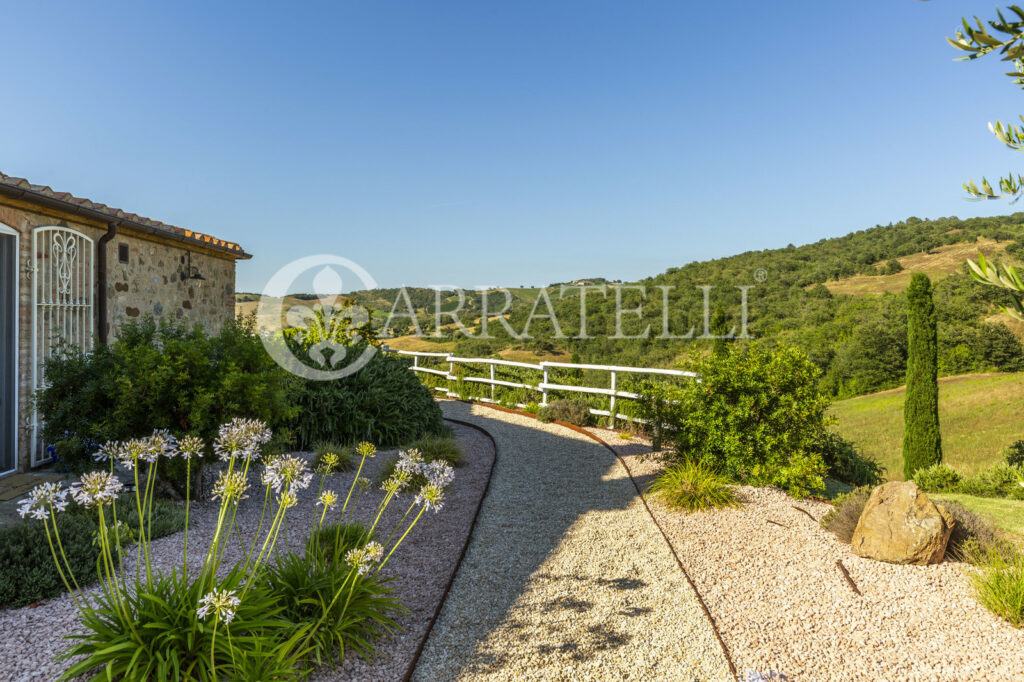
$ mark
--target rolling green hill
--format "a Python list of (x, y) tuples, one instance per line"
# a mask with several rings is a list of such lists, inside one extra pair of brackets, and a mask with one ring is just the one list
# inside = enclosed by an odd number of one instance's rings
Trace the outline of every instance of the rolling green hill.
[[(1000, 449), (1024, 436), (1024, 373), (1009, 374), (965, 375), (940, 378), (940, 424), (943, 448), (943, 461), (965, 474), (974, 474), (998, 462)], [(902, 452), (904, 387), (836, 402), (831, 410), (837, 419), (836, 430), (844, 437), (854, 442), (862, 453), (873, 457), (886, 466), (889, 480), (902, 480)]]

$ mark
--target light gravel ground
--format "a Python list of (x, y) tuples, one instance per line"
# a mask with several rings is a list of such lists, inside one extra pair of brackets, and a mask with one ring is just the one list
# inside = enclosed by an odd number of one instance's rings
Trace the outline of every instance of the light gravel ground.
[[(469, 460), (466, 465), (457, 469), (455, 478), (447, 492), (443, 510), (437, 514), (426, 514), (386, 567), (385, 573), (396, 576), (391, 585), (409, 612), (396, 619), (405, 630), (380, 643), (380, 657), (371, 664), (350, 656), (340, 668), (318, 670), (311, 679), (317, 682), (331, 682), (335, 680), (390, 681), (402, 679), (412, 660), (458, 561), (489, 474), (494, 453), (489, 439), (472, 429), (456, 425), (452, 428)], [(55, 680), (67, 666), (53, 660), (65, 646), (62, 637), (70, 632), (76, 623), (76, 607), (69, 595), (63, 595), (33, 607), (0, 611), (0, 680)], [(314, 515), (315, 485), (300, 495), (300, 504), (288, 514), (288, 546), (301, 552)], [(218, 508), (207, 505), (193, 508), (189, 536), (189, 557), (200, 558), (208, 547)], [(167, 570), (180, 563), (185, 534), (179, 533), (154, 541), (151, 554), (157, 567)], [(257, 526), (263, 494), (242, 502), (238, 514), (238, 525), (250, 539)], [(375, 486), (364, 493), (355, 518), (367, 522), (382, 494)], [(400, 500), (389, 507), (380, 524), (387, 534), (406, 508)], [(355, 472), (342, 472), (328, 479), (327, 488), (346, 492)], [(367, 462), (362, 474), (373, 479), (389, 453), (382, 452)], [(237, 541), (227, 544), (225, 564), (231, 564), (241, 556)], [(279, 544), (284, 549), (284, 533)]]
[[(794, 680), (1012, 680), (1024, 675), (1024, 634), (976, 603), (963, 574), (969, 567), (951, 560), (933, 566), (900, 566), (859, 558), (794, 505), (820, 519), (831, 506), (820, 502), (794, 500), (779, 490), (738, 487), (744, 507), (689, 515), (671, 510), (653, 499), (649, 506), (667, 533), (714, 618), (739, 671), (776, 669)], [(663, 467), (657, 459), (641, 459), (650, 449), (644, 441), (624, 442), (613, 432), (592, 429), (624, 456), (636, 480), (645, 487)], [(838, 558), (847, 568), (864, 596), (856, 596), (835, 564)]]
[(726, 658), (690, 586), (676, 564), (663, 537), (654, 526), (623, 467), (606, 448), (569, 429), (479, 406), (451, 402), (444, 404), (445, 415), (483, 425), (495, 438), (499, 447), (494, 473), (467, 553), (416, 668), (413, 680), (730, 680)]

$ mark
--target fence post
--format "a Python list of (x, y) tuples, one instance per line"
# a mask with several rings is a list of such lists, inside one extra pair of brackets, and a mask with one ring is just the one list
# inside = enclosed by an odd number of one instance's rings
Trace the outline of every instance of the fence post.
[[(546, 385), (549, 379), (549, 371), (547, 366), (543, 366), (543, 377), (542, 382)], [(546, 386), (542, 390), (542, 405), (547, 405), (548, 401), (548, 392)]]
[(490, 388), (490, 397), (493, 404), (495, 401), (495, 384), (493, 383), (495, 380), (495, 367), (494, 363), (489, 363), (489, 371), (491, 383)]
[(614, 392), (616, 389), (616, 373), (613, 369), (610, 373), (611, 376), (610, 387), (613, 392), (610, 398), (610, 428), (614, 429), (616, 420), (616, 396)]
[(448, 392), (449, 396), (453, 395), (453, 392), (451, 388), (453, 379), (450, 377), (454, 377), (454, 362), (450, 360), (451, 355), (449, 358), (449, 377), (447, 381), (448, 385)]

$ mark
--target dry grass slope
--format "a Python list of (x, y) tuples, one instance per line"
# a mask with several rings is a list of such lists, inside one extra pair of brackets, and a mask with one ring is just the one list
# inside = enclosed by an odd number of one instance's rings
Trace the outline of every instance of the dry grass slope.
[[(924, 272), (933, 279), (944, 277), (962, 268), (966, 258), (976, 258), (980, 251), (987, 257), (1003, 257), (1005, 244), (984, 238), (974, 242), (947, 245), (926, 253), (917, 253), (898, 259), (905, 270), (892, 275), (858, 275), (836, 281), (826, 282), (825, 286), (834, 294), (863, 295), (885, 293), (898, 293), (906, 290), (910, 280), (911, 272), (916, 271)], [(880, 268), (885, 263), (877, 263)]]

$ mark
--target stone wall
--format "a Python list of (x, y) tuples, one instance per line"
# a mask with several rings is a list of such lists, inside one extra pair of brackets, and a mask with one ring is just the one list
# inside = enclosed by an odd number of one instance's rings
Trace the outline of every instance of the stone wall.
[[(113, 341), (125, 321), (151, 315), (158, 320), (178, 316), (201, 324), (209, 331), (215, 332), (234, 316), (235, 258), (219, 252), (121, 229), (107, 245), (107, 322), (95, 320), (97, 332), (100, 324), (107, 324), (108, 340)], [(25, 274), (25, 264), (36, 259), (31, 254), (33, 228), (47, 226), (69, 227), (87, 235), (97, 243), (106, 232), (106, 226), (75, 219), (5, 198), (0, 205), (0, 222), (19, 232), (19, 341), (18, 345), (19, 413), (18, 455), (19, 469), (28, 469), (30, 460), (30, 431), (31, 413), (28, 405), (32, 387), (31, 338), (32, 322), (31, 299), (31, 280)], [(186, 269), (189, 251), (192, 265), (205, 280), (182, 279), (181, 274)], [(119, 262), (119, 247), (122, 243), (128, 247), (128, 263)], [(98, 313), (94, 298), (93, 311)]]

